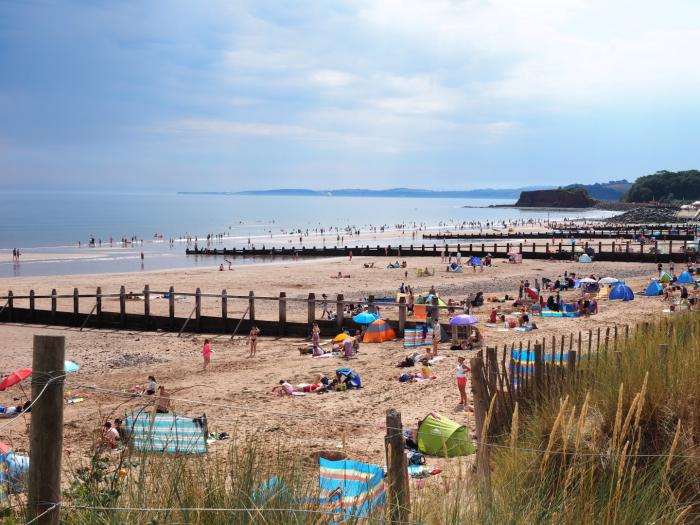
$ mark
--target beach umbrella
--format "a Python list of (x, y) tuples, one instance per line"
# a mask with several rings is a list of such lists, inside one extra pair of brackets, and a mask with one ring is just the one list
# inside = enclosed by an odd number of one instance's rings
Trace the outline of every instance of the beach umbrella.
[(597, 283), (598, 282), (594, 279), (587, 277), (588, 278), (583, 278), (579, 280), (580, 283), (589, 284)]
[(13, 372), (3, 379), (0, 383), (0, 391), (3, 391), (10, 387), (23, 381), (32, 375), (32, 368), (25, 368)]
[(525, 293), (533, 300), (538, 302), (539, 298), (538, 290), (527, 287), (524, 289)]
[(478, 257), (473, 256), (469, 259), (468, 264), (479, 266), (481, 265), (481, 259)]
[(353, 321), (358, 324), (369, 324), (373, 322), (379, 318), (377, 315), (369, 312), (363, 312), (353, 317)]
[(478, 320), (474, 316), (465, 314), (461, 314), (453, 317), (450, 321), (450, 325), (464, 326), (477, 324)]
[(379, 319), (372, 322), (368, 327), (362, 339), (362, 343), (379, 343), (390, 340), (395, 339), (396, 335), (394, 331), (386, 321)]
[(339, 343), (350, 337), (348, 334), (343, 332), (339, 334), (332, 339), (332, 343)]
[(619, 280), (613, 277), (605, 277), (603, 278), (602, 278), (598, 281), (600, 285), (601, 284), (608, 285), (617, 283)]
[(69, 360), (65, 360), (64, 363), (64, 371), (67, 373), (71, 373), (76, 372), (81, 368), (78, 364), (74, 362)]

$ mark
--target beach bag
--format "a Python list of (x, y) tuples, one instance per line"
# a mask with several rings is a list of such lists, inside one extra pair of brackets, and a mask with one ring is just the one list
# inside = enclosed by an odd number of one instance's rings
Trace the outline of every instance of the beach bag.
[(402, 373), (399, 377), (399, 381), (402, 382), (407, 382), (411, 380), (411, 376), (407, 373)]
[(425, 465), (426, 461), (425, 457), (422, 453), (418, 452), (414, 452), (416, 453), (411, 454), (408, 459), (409, 465)]

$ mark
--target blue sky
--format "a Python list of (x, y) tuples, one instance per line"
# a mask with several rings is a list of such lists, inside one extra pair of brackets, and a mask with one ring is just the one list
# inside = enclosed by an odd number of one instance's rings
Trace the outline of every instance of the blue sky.
[(0, 0), (0, 183), (4, 189), (223, 190), (284, 187), (334, 188), (347, 187), (383, 188), (400, 186), (453, 189), (603, 181), (641, 176), (662, 169), (687, 169), (700, 167), (700, 97), (700, 2), (631, 0), (409, 0), (309, 1), (109, 1)]

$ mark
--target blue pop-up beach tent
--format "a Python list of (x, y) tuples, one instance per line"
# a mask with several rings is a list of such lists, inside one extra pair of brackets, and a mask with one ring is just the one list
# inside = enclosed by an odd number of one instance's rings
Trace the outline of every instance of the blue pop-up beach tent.
[(677, 280), (677, 284), (694, 284), (695, 281), (690, 273), (686, 271), (684, 271), (679, 275)]
[(657, 296), (663, 294), (663, 288), (660, 283), (656, 280), (652, 280), (647, 287), (645, 291), (645, 296)]
[(610, 300), (615, 300), (630, 301), (634, 299), (634, 293), (630, 287), (623, 283), (619, 283), (613, 287), (610, 292), (609, 297)]

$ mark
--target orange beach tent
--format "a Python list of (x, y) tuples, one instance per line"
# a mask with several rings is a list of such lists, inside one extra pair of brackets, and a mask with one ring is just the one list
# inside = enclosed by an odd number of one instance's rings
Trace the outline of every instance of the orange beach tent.
[(364, 335), (362, 341), (365, 343), (379, 343), (393, 339), (397, 336), (394, 331), (386, 321), (380, 319), (371, 323)]

